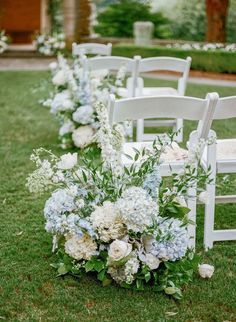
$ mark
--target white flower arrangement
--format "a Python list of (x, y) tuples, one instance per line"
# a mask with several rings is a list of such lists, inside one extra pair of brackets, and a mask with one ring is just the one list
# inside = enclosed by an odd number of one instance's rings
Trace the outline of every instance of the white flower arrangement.
[(0, 54), (4, 53), (7, 50), (9, 41), (9, 37), (7, 36), (6, 35), (4, 30), (0, 31)]
[[(104, 75), (100, 78), (92, 76), (92, 73), (82, 68), (81, 57), (77, 58), (74, 58), (72, 65), (69, 65), (68, 61), (59, 53), (57, 62), (54, 62), (49, 65), (52, 75), (52, 83), (54, 87), (53, 93), (51, 93), (51, 97), (43, 102), (43, 105), (50, 108), (50, 112), (60, 121), (59, 137), (62, 148), (66, 148), (75, 147), (83, 149), (96, 142), (96, 135), (99, 128), (99, 124), (97, 118), (97, 111), (95, 111), (95, 104), (100, 101), (107, 102), (110, 93), (119, 91), (116, 89), (122, 85), (125, 77), (126, 70), (125, 65), (119, 70), (116, 77), (111, 76), (109, 77)], [(106, 113), (106, 109), (100, 112), (102, 113)]]
[(172, 48), (188, 50), (193, 50), (212, 51), (219, 50), (227, 52), (236, 52), (236, 44), (234, 43), (229, 44), (219, 43), (175, 43), (173, 44), (169, 44), (165, 46), (168, 48)]
[[(192, 250), (188, 248), (187, 219), (188, 209), (181, 199), (186, 198), (186, 192), (195, 181), (202, 182), (208, 178), (206, 173), (200, 172), (197, 167), (199, 160), (195, 160), (195, 169), (187, 160), (184, 171), (174, 177), (172, 181), (168, 181), (168, 190), (165, 186), (164, 179), (160, 177), (159, 167), (162, 153), (173, 144), (171, 140), (159, 141), (154, 142), (151, 150), (144, 150), (136, 153), (133, 164), (126, 168), (121, 162), (123, 137), (121, 129), (115, 130), (110, 128), (105, 106), (98, 102), (96, 111), (100, 127), (96, 137), (101, 150), (102, 162), (94, 162), (94, 156), (90, 149), (80, 155), (69, 153), (59, 158), (49, 152), (49, 158), (45, 158), (46, 151), (42, 149), (35, 151), (30, 159), (36, 163), (36, 170), (27, 178), (27, 186), (31, 192), (39, 193), (51, 189), (53, 195), (45, 202), (44, 215), (46, 222), (46, 230), (53, 235), (53, 250), (58, 249), (58, 262), (53, 265), (60, 275), (68, 274), (78, 275), (84, 273), (95, 272), (98, 279), (106, 286), (113, 281), (126, 288), (141, 290), (148, 286), (157, 292), (163, 291), (177, 299), (182, 298), (181, 287), (191, 281), (193, 272), (198, 270), (198, 261)], [(207, 267), (200, 267), (199, 272), (204, 277), (210, 277), (212, 270)]]
[(40, 34), (36, 36), (35, 43), (37, 51), (41, 54), (47, 56), (52, 56), (58, 53), (64, 49), (66, 44), (65, 43), (65, 37), (63, 33), (58, 33), (60, 34), (55, 34), (51, 35), (47, 34)]

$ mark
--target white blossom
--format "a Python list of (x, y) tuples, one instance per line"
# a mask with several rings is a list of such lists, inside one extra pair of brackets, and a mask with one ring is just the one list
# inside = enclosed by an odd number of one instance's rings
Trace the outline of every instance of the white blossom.
[(66, 170), (72, 169), (77, 163), (77, 157), (78, 157), (77, 153), (72, 153), (74, 154), (68, 153), (61, 156), (60, 160), (57, 165), (59, 169)]
[(91, 126), (87, 125), (86, 126), (82, 126), (73, 131), (72, 138), (75, 146), (80, 148), (84, 148), (93, 142), (94, 138), (94, 130)]
[(214, 266), (207, 264), (202, 264), (200, 265), (199, 265), (198, 269), (199, 275), (203, 278), (211, 278), (214, 272)]

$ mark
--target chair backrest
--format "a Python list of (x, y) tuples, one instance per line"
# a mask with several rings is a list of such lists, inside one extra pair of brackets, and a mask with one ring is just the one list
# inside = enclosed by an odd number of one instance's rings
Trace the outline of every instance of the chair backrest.
[(211, 125), (213, 116), (218, 99), (218, 93), (208, 93), (205, 99), (194, 98), (192, 97), (169, 96), (141, 97), (116, 100), (112, 94), (110, 98), (109, 115), (110, 124), (121, 122), (128, 120), (133, 120), (155, 118), (181, 118), (187, 120), (195, 120), (199, 121), (198, 132), (198, 137), (206, 139), (208, 135)]
[(104, 69), (112, 71), (117, 71), (123, 66), (125, 66), (127, 71), (128, 72), (132, 74), (136, 69), (137, 72), (138, 68), (138, 65), (140, 60), (139, 56), (135, 56), (133, 59), (119, 56), (109, 56), (105, 57), (97, 57), (89, 58), (85, 60), (85, 63), (88, 69), (92, 71), (97, 70), (104, 70)]
[(111, 43), (105, 44), (107, 45), (96, 43), (85, 43), (81, 44), (73, 43), (72, 46), (72, 54), (76, 56), (90, 54), (108, 56), (110, 56), (112, 51), (112, 45)]
[(233, 118), (236, 117), (236, 96), (233, 96), (229, 97), (219, 98), (215, 111), (213, 118), (214, 119), (218, 120), (223, 119)]
[(151, 57), (149, 58), (144, 58), (140, 60), (139, 68), (139, 72), (148, 72), (162, 70), (184, 73), (189, 70), (191, 63), (191, 57), (187, 57), (186, 59), (182, 59), (170, 57)]
[(140, 59), (140, 56), (135, 56), (133, 59), (124, 57), (116, 56), (108, 56), (106, 57), (100, 57), (88, 58), (84, 57), (82, 60), (83, 67), (85, 70), (94, 71), (99, 70), (118, 71), (121, 67), (125, 67), (126, 68), (126, 72), (131, 75), (131, 79), (127, 85), (129, 87), (127, 87), (129, 94), (127, 94), (131, 97), (135, 96), (135, 89), (137, 84), (138, 68), (139, 63)]
[[(187, 82), (188, 77), (192, 59), (190, 58), (192, 57), (187, 57), (186, 59), (182, 59), (171, 57), (151, 57), (149, 58), (145, 58), (140, 60), (139, 67), (139, 73), (145, 72), (160, 71), (168, 71), (177, 72), (181, 73), (181, 76), (178, 81), (178, 94), (180, 95), (184, 95), (185, 93)], [(140, 85), (141, 89), (142, 85)]]

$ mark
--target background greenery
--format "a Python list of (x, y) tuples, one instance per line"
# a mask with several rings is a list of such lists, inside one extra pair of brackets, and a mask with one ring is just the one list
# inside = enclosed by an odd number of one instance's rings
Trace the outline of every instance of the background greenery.
[(129, 38), (133, 37), (133, 26), (134, 22), (139, 21), (149, 21), (153, 22), (154, 26), (154, 37), (159, 38), (167, 38), (171, 35), (169, 25), (168, 19), (163, 16), (161, 12), (151, 12), (151, 6), (147, 2), (138, 0), (120, 0), (113, 3), (108, 6), (105, 10), (100, 12), (97, 18), (98, 22), (98, 26), (95, 26), (95, 31), (102, 36), (109, 37), (114, 37)]
[[(104, 289), (94, 276), (88, 276), (80, 280), (68, 276), (64, 278), (56, 278), (56, 272), (49, 265), (55, 261), (55, 256), (51, 252), (51, 236), (45, 232), (42, 211), (47, 195), (39, 197), (29, 194), (25, 187), (25, 180), (28, 173), (32, 171), (34, 165), (29, 162), (29, 157), (33, 149), (42, 146), (60, 155), (64, 152), (58, 148), (57, 141), (58, 124), (47, 110), (39, 105), (38, 101), (43, 95), (47, 96), (46, 90), (34, 92), (35, 87), (39, 89), (49, 75), (44, 72), (0, 72), (0, 160), (1, 164), (0, 171), (1, 184), (0, 189), (0, 220), (1, 224), (0, 251), (0, 320), (32, 322), (36, 321), (71, 322), (107, 322), (156, 322), (173, 321), (212, 322), (235, 321), (236, 313), (235, 301), (236, 295), (236, 269), (235, 242), (226, 242), (216, 243), (214, 249), (207, 253), (202, 253), (203, 223), (203, 208), (198, 206), (197, 237), (198, 241), (197, 252), (204, 255), (203, 261), (215, 265), (216, 270), (212, 279), (208, 281), (201, 279), (196, 275), (192, 284), (185, 289), (183, 301), (177, 302), (162, 295), (149, 292), (134, 292), (125, 290), (113, 285)], [(217, 228), (236, 227), (236, 205), (217, 206), (216, 223)], [(218, 91), (221, 96), (234, 95), (236, 89), (212, 86), (200, 86), (189, 84), (187, 94), (202, 97), (209, 91)], [(235, 120), (214, 122), (214, 127), (220, 137), (236, 137)], [(148, 79), (145, 84), (152, 85), (171, 86), (173, 82), (153, 80)], [(194, 126), (193, 122), (186, 122), (184, 129), (185, 143), (189, 133)]]
[[(155, 25), (155, 30), (154, 37), (159, 38), (179, 39), (193, 41), (204, 41), (207, 23), (206, 21), (205, 0), (193, 0), (189, 1), (183, 0), (179, 0), (175, 2), (171, 8), (166, 1), (166, 9), (162, 4), (161, 11), (162, 12), (154, 13), (150, 9), (150, 3), (156, 1), (140, 0), (96, 0), (96, 1), (101, 12), (98, 16), (98, 25), (95, 31), (101, 34), (101, 36), (128, 37), (132, 36), (133, 27), (132, 25), (136, 20), (142, 21), (147, 20), (152, 21)], [(227, 42), (236, 42), (236, 0), (230, 0), (227, 27)]]
[(126, 44), (118, 44), (113, 46), (112, 53), (113, 55), (129, 57), (133, 57), (135, 55), (141, 55), (144, 59), (145, 57), (166, 56), (175, 57), (184, 59), (188, 56), (192, 57), (191, 69), (206, 71), (225, 73), (236, 73), (236, 53), (232, 52), (226, 52), (219, 50), (215, 51), (191, 50), (187, 50), (171, 48), (170, 49), (162, 46), (152, 46), (144, 47)]

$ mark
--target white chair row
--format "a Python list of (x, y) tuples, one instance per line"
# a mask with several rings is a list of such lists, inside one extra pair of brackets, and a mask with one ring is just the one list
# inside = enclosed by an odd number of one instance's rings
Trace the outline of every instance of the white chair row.
[[(123, 66), (125, 66), (127, 73), (131, 76), (127, 79), (126, 88), (119, 89), (118, 95), (122, 97), (134, 97), (156, 95), (175, 95), (184, 96), (191, 62), (191, 58), (182, 59), (167, 57), (157, 57), (140, 59), (142, 58), (136, 55), (133, 59), (124, 57), (112, 56), (108, 56), (104, 57), (95, 57), (87, 59), (84, 59), (84, 68), (91, 71), (98, 70), (118, 71)], [(150, 120), (145, 122), (141, 119), (137, 121), (137, 135), (136, 137), (137, 141), (143, 141), (152, 140), (158, 134), (144, 134), (144, 126), (154, 127), (161, 126), (173, 126), (174, 130), (177, 134), (176, 139), (177, 142), (181, 142), (183, 138), (183, 120), (179, 118), (172, 120)], [(178, 72), (180, 76), (178, 80), (178, 88), (176, 89), (169, 87), (145, 87), (143, 78), (141, 76), (142, 73), (153, 72), (153, 71), (164, 70)]]
[[(163, 176), (169, 176), (171, 173), (180, 171), (183, 167), (189, 150), (193, 149), (200, 138), (206, 139), (210, 136), (215, 135), (213, 131), (210, 131), (211, 124), (213, 119), (224, 119), (236, 117), (236, 97), (225, 98), (219, 99), (217, 93), (212, 93), (207, 95), (206, 99), (201, 99), (189, 97), (169, 96), (165, 96), (141, 98), (133, 98), (118, 100), (116, 102), (114, 96), (111, 96), (109, 117), (111, 124), (128, 120), (133, 120), (153, 118), (179, 118), (187, 120), (198, 120), (198, 128), (190, 134), (188, 150), (182, 151), (176, 144), (173, 148), (173, 152), (164, 156), (164, 162), (161, 166), (161, 172)], [(223, 230), (217, 231), (214, 230), (214, 220), (215, 188), (214, 184), (207, 185), (207, 191), (209, 194), (209, 201), (205, 206), (204, 246), (207, 249), (212, 247), (214, 241), (221, 240), (236, 240), (236, 230), (231, 230), (227, 231)], [(217, 143), (212, 142), (212, 144), (206, 147), (201, 161), (206, 169), (210, 166), (212, 170), (211, 175), (212, 179), (216, 180), (216, 172), (236, 172), (236, 154), (228, 159), (225, 155), (223, 161), (221, 156), (217, 157), (216, 150)], [(188, 206), (190, 208), (189, 219), (196, 224), (196, 196), (196, 187), (192, 187), (188, 194), (192, 196), (187, 200)], [(132, 147), (139, 148), (149, 145), (143, 141), (143, 143), (126, 143), (124, 149), (125, 154), (132, 154)], [(190, 239), (190, 246), (195, 248), (196, 230), (195, 225), (190, 224), (188, 228)], [(236, 196), (230, 196), (230, 198), (222, 197), (218, 201), (229, 202), (236, 201)], [(218, 141), (219, 146), (226, 143), (232, 143), (232, 141)], [(130, 162), (128, 158), (122, 159), (127, 166)], [(233, 142), (236, 147), (236, 139)]]

